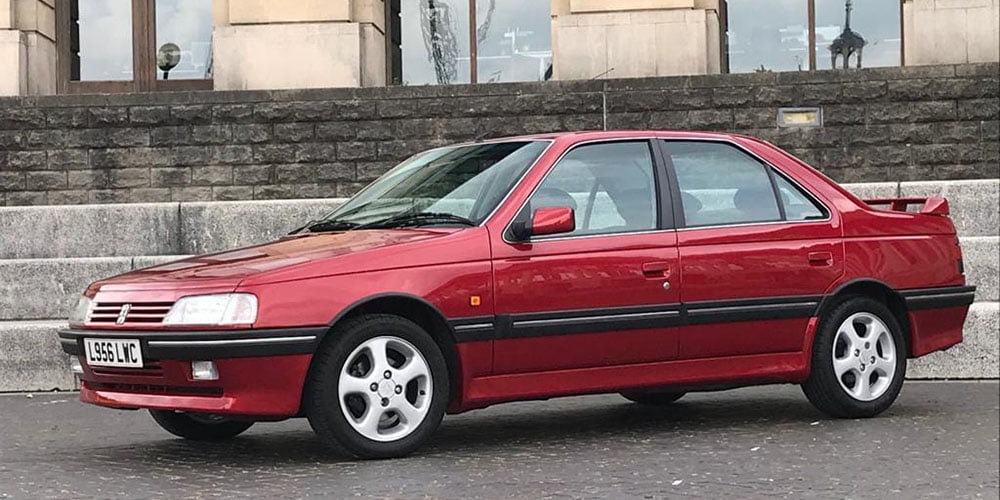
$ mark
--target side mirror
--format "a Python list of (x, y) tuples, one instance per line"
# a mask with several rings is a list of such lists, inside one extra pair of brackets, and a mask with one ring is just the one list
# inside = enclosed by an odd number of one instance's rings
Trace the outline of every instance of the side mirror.
[(531, 236), (537, 236), (567, 233), (575, 230), (575, 218), (574, 209), (567, 207), (546, 207), (535, 210), (531, 222)]

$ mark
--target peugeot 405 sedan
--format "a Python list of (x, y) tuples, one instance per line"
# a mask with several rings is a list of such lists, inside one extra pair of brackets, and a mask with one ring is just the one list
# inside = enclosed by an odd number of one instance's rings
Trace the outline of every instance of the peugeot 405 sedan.
[(165, 430), (188, 439), (215, 440), (233, 437), (259, 422), (305, 416), (323, 443), (362, 458), (398, 457), (414, 451), (431, 436), (445, 415), (505, 402), (614, 391), (639, 404), (669, 405), (688, 392), (777, 383), (800, 384), (809, 401), (832, 417), (872, 417), (889, 408), (901, 390), (908, 360), (957, 345), (975, 288), (966, 285), (958, 239), (944, 198), (861, 200), (800, 160), (763, 141), (739, 135), (658, 131), (561, 133), (484, 141), (430, 150), (407, 159), (331, 213), (274, 242), (138, 270), (91, 284), (81, 297), (59, 339), (81, 381), (80, 400), (113, 409), (147, 409)]

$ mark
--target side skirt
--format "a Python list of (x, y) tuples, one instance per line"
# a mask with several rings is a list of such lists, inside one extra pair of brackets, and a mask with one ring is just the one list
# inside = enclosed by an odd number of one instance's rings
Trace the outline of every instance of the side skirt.
[(671, 361), (628, 365), (478, 377), (472, 378), (465, 388), (465, 399), (457, 410), (464, 411), (503, 402), (586, 394), (616, 392), (624, 390), (675, 386), (684, 388), (725, 385), (737, 386), (773, 383), (801, 383), (808, 377), (809, 351)]

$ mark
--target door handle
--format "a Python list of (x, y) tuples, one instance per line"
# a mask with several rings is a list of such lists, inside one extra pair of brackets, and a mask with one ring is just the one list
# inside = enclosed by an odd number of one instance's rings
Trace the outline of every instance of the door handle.
[(832, 252), (810, 252), (808, 255), (809, 264), (814, 265), (831, 265), (833, 260), (833, 256)]
[(646, 277), (657, 278), (670, 277), (670, 262), (662, 261), (656, 261), (654, 262), (649, 262), (642, 264), (642, 272)]

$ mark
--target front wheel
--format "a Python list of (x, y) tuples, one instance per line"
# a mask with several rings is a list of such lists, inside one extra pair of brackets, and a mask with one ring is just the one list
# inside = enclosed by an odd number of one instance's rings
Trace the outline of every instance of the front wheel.
[(805, 395), (819, 410), (833, 417), (844, 418), (872, 417), (888, 409), (899, 394), (905, 377), (907, 350), (901, 329), (890, 310), (882, 303), (868, 297), (855, 297), (846, 300), (834, 308), (821, 322), (814, 342), (811, 371), (808, 379), (802, 386)]
[(166, 410), (150, 410), (151, 416), (163, 429), (175, 435), (189, 440), (208, 441), (221, 441), (237, 436), (251, 427), (254, 422), (232, 420), (222, 416), (205, 414), (178, 412)]
[(350, 319), (330, 333), (330, 341), (322, 346), (314, 360), (306, 396), (306, 413), (311, 426), (323, 441), (333, 448), (361, 458), (387, 458), (407, 455), (426, 442), (441, 422), (449, 400), (449, 379), (445, 359), (438, 345), (422, 328), (405, 318), (389, 315), (368, 315)]

